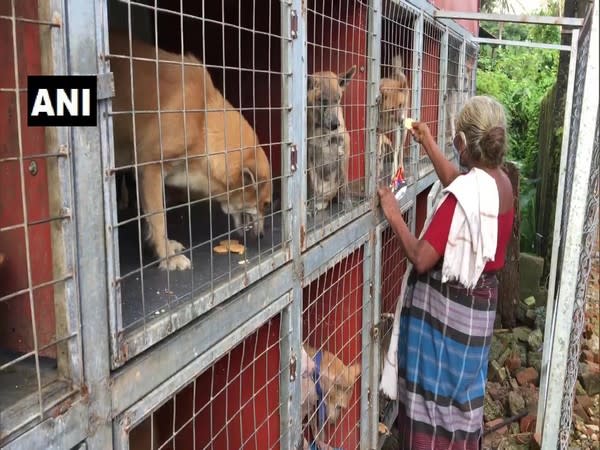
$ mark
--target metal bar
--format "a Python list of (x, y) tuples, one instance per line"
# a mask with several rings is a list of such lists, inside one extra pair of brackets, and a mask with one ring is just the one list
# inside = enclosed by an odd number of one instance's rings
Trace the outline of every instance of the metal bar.
[(446, 148), (446, 129), (447, 115), (446, 106), (448, 98), (447, 86), (448, 70), (448, 57), (449, 35), (448, 28), (444, 26), (444, 28), (440, 45), (440, 51), (439, 96), (438, 127), (438, 136), (437, 140), (440, 148), (445, 155)]
[[(404, 4), (408, 4), (414, 7), (423, 12), (430, 17), (432, 17), (436, 10), (436, 8), (430, 0), (389, 0), (394, 3), (402, 5)], [(453, 20), (439, 18), (438, 22), (446, 26), (451, 30), (463, 37), (472, 37), (472, 33), (471, 33), (462, 26)]]
[[(371, 427), (370, 448), (377, 448), (379, 437), (378, 429), (379, 417), (379, 390), (381, 350), (381, 337), (378, 333), (372, 341), (372, 366), (370, 383), (371, 395), (371, 402), (370, 419)], [(374, 234), (373, 251), (373, 257), (371, 262), (372, 272), (371, 284), (372, 288), (372, 303), (373, 327), (377, 327), (380, 321), (381, 307), (381, 288), (382, 278), (381, 274), (382, 264), (382, 238), (382, 226), (375, 226), (372, 232)]]
[[(280, 447), (285, 450), (297, 448), (301, 440), (301, 390), (302, 294), (302, 284), (303, 273), (301, 255), (304, 245), (303, 238), (306, 227), (306, 208), (307, 188), (304, 175), (307, 162), (306, 155), (306, 113), (304, 108), (307, 92), (306, 80), (304, 75), (307, 71), (307, 53), (306, 42), (307, 36), (306, 11), (302, 0), (289, 0), (281, 4), (281, 33), (287, 38), (282, 41), (282, 147), (282, 172), (284, 176), (282, 183), (282, 209), (292, 262), (291, 267), (291, 304), (282, 311), (280, 323)], [(295, 373), (291, 373), (290, 366), (293, 360), (296, 364)], [(292, 152), (295, 152), (295, 161), (292, 161)]]
[[(107, 297), (105, 247), (104, 212), (98, 205), (103, 195), (102, 184), (101, 133), (105, 130), (101, 120), (98, 127), (71, 128), (74, 181), (74, 197), (77, 250), (77, 271), (82, 325), (81, 331), (83, 346), (83, 365), (89, 404), (89, 415), (85, 415), (84, 426), (88, 432), (88, 443), (92, 449), (109, 449), (112, 445), (112, 433), (110, 423), (109, 363), (110, 357), (107, 332), (109, 328), (106, 307)], [(65, 21), (69, 50), (67, 55), (70, 74), (88, 74), (107, 73), (108, 67), (97, 56), (106, 45), (107, 13), (105, 0), (96, 0), (92, 2), (82, 2), (78, 0), (65, 0)], [(103, 117), (106, 111), (104, 105), (98, 104), (98, 118)]]
[(377, 429), (377, 422), (372, 422), (373, 398), (376, 396), (377, 390), (372, 388), (373, 370), (373, 350), (376, 343), (372, 336), (373, 325), (376, 320), (373, 314), (373, 307), (374, 299), (372, 295), (373, 278), (372, 269), (372, 261), (374, 246), (375, 235), (372, 228), (368, 240), (363, 247), (363, 278), (362, 301), (361, 367), (360, 421), (360, 448), (368, 448), (371, 441), (371, 429)]
[[(86, 438), (88, 431), (85, 420), (89, 415), (88, 404), (84, 401), (80, 401), (75, 403), (62, 414), (47, 419), (42, 423), (22, 434), (1, 448), (5, 450), (40, 449), (55, 450), (70, 449)], [(104, 447), (108, 449), (112, 447)]]
[[(548, 372), (546, 406), (542, 428), (542, 448), (561, 448), (560, 442), (562, 433), (561, 412), (565, 406), (564, 397), (567, 389), (572, 387), (566, 385), (569, 354), (570, 336), (572, 332), (574, 307), (578, 292), (577, 280), (581, 269), (580, 260), (582, 249), (582, 237), (584, 230), (591, 165), (595, 134), (589, 131), (597, 125), (598, 103), (598, 82), (599, 70), (597, 57), (598, 51), (598, 3), (595, 1), (593, 13), (589, 16), (592, 21), (590, 29), (586, 30), (589, 36), (582, 36), (583, 41), (589, 38), (589, 48), (587, 52), (586, 71), (583, 75), (583, 86), (577, 87), (581, 100), (580, 122), (572, 124), (578, 128), (579, 133), (570, 132), (570, 138), (577, 137), (577, 143), (569, 142), (570, 151), (576, 151), (572, 177), (571, 198), (564, 198), (568, 203), (568, 223), (560, 223), (560, 228), (565, 227), (567, 231), (560, 234), (565, 237), (558, 247), (559, 253), (562, 246), (562, 260), (556, 262), (561, 264), (560, 284), (552, 286), (556, 293), (556, 308), (553, 315), (555, 327), (550, 346), (550, 361)], [(577, 43), (579, 37), (574, 35), (573, 40)], [(555, 255), (553, 242), (553, 260)], [(563, 178), (559, 183), (565, 183)]]
[(308, 233), (304, 241), (303, 251), (304, 250), (320, 243), (322, 240), (346, 225), (351, 223), (359, 217), (372, 210), (371, 204), (364, 203), (353, 208), (341, 216), (329, 221), (328, 223), (323, 226)]
[(540, 43), (536, 42), (531, 42), (511, 40), (498, 39), (474, 37), (473, 41), (481, 44), (502, 45), (522, 47), (543, 49), (554, 50), (567, 51), (571, 51), (571, 47), (567, 45), (553, 44)]
[(367, 70), (367, 131), (365, 151), (366, 173), (366, 183), (365, 190), (368, 199), (375, 200), (377, 185), (377, 124), (379, 116), (379, 108), (378, 104), (380, 79), (381, 55), (382, 23), (382, 0), (370, 0), (368, 9), (367, 50), (368, 65)]
[[(192, 324), (175, 334), (168, 340), (156, 345), (150, 356), (131, 361), (112, 377), (112, 381), (113, 417), (121, 413), (187, 365), (204, 352), (255, 316), (257, 311), (266, 310), (288, 291), (293, 282), (292, 268), (289, 264), (276, 273), (264, 278), (262, 282), (250, 288), (244, 293), (220, 306), (214, 308)], [(140, 374), (152, 374), (152, 376), (140, 378)]]
[(556, 286), (555, 285), (557, 272), (561, 225), (564, 197), (564, 182), (566, 175), (567, 160), (574, 94), (576, 63), (577, 63), (579, 30), (574, 30), (571, 39), (571, 51), (570, 55), (568, 77), (563, 124), (563, 133), (561, 147), (561, 155), (558, 178), (552, 247), (549, 275), (548, 298), (545, 324), (543, 348), (541, 367), (538, 411), (537, 432), (541, 433), (545, 419), (547, 398), (549, 386), (549, 375), (551, 352), (554, 330), (554, 303)]
[(581, 28), (585, 20), (578, 18), (545, 16), (523, 15), (517, 15), (493, 13), (469, 12), (461, 12), (453, 11), (437, 10), (433, 12), (433, 17), (437, 19), (468, 20), (482, 21), (505, 22), (527, 24), (552, 25), (572, 27), (576, 27)]
[[(415, 23), (413, 46), (413, 63), (412, 70), (413, 74), (412, 81), (412, 104), (413, 118), (420, 120), (421, 116), (422, 80), (423, 58), (424, 26), (424, 15), (421, 10)], [(417, 180), (419, 177), (419, 164), (420, 146), (413, 140), (411, 140), (410, 153), (410, 157), (412, 168), (411, 173), (415, 174)]]

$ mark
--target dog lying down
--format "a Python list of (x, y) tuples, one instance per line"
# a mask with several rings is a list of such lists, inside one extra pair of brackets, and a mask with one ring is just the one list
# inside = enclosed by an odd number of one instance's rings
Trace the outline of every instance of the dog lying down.
[(182, 244), (168, 238), (163, 185), (190, 191), (196, 197), (205, 198), (209, 196), (220, 204), (223, 212), (232, 216), (236, 229), (243, 233), (244, 220), (254, 235), (262, 238), (265, 210), (271, 202), (271, 170), (269, 161), (254, 130), (238, 110), (231, 105), (214, 85), (211, 76), (200, 60), (189, 54), (183, 57), (135, 40), (130, 45), (127, 34), (110, 32), (111, 67), (114, 75), (116, 96), (113, 101), (116, 168), (130, 167), (138, 170), (140, 200), (147, 224), (147, 239), (160, 261), (160, 269), (185, 270), (191, 267), (191, 261), (181, 252), (184, 248)]
[(315, 349), (305, 344), (302, 349), (301, 369), (302, 377), (301, 384), (302, 388), (301, 403), (302, 419), (307, 418), (309, 429), (312, 436), (312, 441), (309, 445), (308, 439), (304, 438), (304, 449), (309, 450), (335, 450), (325, 443), (325, 424), (335, 424), (339, 419), (343, 410), (348, 409), (353, 393), (353, 389), (361, 371), (360, 362), (347, 367), (338, 357), (327, 351)]

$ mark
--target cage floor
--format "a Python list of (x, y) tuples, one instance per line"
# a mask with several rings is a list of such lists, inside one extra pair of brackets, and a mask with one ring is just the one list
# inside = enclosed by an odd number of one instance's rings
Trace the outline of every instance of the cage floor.
[[(38, 388), (38, 382), (36, 372), (36, 367), (34, 358), (30, 357), (0, 371), (0, 411), (6, 411), (11, 407), (20, 401), (37, 392)], [(57, 378), (56, 365), (56, 360), (48, 358), (39, 357), (41, 386), (46, 386)], [(0, 366), (8, 363), (20, 357), (15, 353), (0, 349)]]
[[(281, 211), (265, 216), (264, 236), (261, 240), (248, 233), (241, 237), (234, 232), (227, 232), (234, 229), (233, 223), (221, 210), (218, 204), (213, 204), (212, 209), (207, 201), (191, 205), (191, 222), (187, 205), (169, 211), (167, 215), (168, 238), (180, 241), (187, 249), (185, 255), (192, 260), (192, 270), (169, 272), (159, 269), (157, 263), (151, 264), (156, 258), (147, 246), (142, 247), (142, 264), (140, 264), (138, 222), (134, 221), (122, 226), (119, 231), (120, 272), (124, 278), (121, 280), (122, 322), (124, 328), (134, 327), (140, 320), (158, 317), (184, 301), (209, 290), (264, 261), (281, 247), (282, 234)], [(232, 253), (218, 254), (212, 250), (223, 239), (237, 239), (246, 246), (245, 256)], [(189, 250), (191, 237), (194, 250)], [(140, 266), (151, 265), (140, 270)], [(211, 222), (213, 232), (211, 238)]]

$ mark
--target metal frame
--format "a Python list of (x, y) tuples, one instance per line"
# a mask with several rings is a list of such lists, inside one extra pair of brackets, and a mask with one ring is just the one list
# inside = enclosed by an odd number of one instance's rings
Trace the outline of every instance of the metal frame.
[[(306, 235), (306, 132), (307, 12), (304, 0), (280, 0), (282, 103), (282, 189), (283, 241), (290, 245), (240, 278), (208, 296), (200, 296), (177, 311), (177, 315), (155, 323), (148, 329), (120, 340), (114, 332), (118, 313), (109, 274), (114, 272), (115, 247), (106, 245), (112, 241), (103, 223), (114, 203), (113, 192), (103, 190), (108, 175), (97, 168), (111, 167), (112, 121), (105, 118), (111, 113), (110, 100), (99, 101), (99, 128), (69, 130), (73, 161), (73, 186), (62, 186), (74, 195), (74, 243), (65, 234), (67, 251), (74, 253), (76, 278), (68, 290), (70, 322), (73, 326), (80, 315), (83, 377), (73, 379), (81, 387), (81, 393), (56, 417), (51, 417), (8, 442), (6, 448), (72, 448), (83, 441), (88, 449), (127, 449), (129, 430), (271, 318), (280, 315), (280, 442), (282, 449), (295, 449), (301, 438), (300, 395), (300, 369), (303, 287), (357, 249), (363, 248), (362, 325), (362, 367), (360, 391), (360, 448), (377, 448), (380, 444), (376, 426), (379, 420), (379, 340), (376, 330), (380, 321), (382, 232), (388, 227), (377, 206), (376, 141), (377, 102), (381, 60), (382, 0), (369, 0), (367, 8), (367, 83), (365, 173), (365, 201), (323, 228)], [(557, 307), (551, 314), (560, 326), (547, 323), (547, 336), (552, 329), (552, 358), (545, 347), (540, 406), (547, 399), (547, 408), (540, 407), (538, 429), (543, 431), (545, 448), (556, 448), (559, 430), (557, 417), (563, 408), (565, 358), (556, 355), (566, 352), (573, 309), (569, 302), (581, 273), (574, 269), (582, 251), (581, 233), (585, 226), (583, 196), (588, 190), (590, 138), (579, 133), (577, 144), (585, 153), (577, 154), (575, 185), (565, 194), (567, 155), (569, 127), (578, 126), (566, 119), (556, 218), (562, 218), (561, 203), (571, 202), (565, 241), (561, 241), (560, 228), (555, 228), (549, 299), (557, 292)], [(108, 47), (107, 0), (52, 0), (56, 8), (64, 4), (68, 74), (107, 74), (111, 71), (105, 55)], [(441, 29), (439, 135), (444, 137), (446, 108), (443, 99), (447, 86), (448, 42), (450, 32), (461, 40), (460, 75), (464, 69), (467, 45), (486, 44), (455, 23), (451, 18), (483, 19), (481, 14), (452, 16), (436, 10), (427, 0), (390, 0), (417, 13), (413, 41), (413, 60), (412, 111), (418, 120), (421, 115), (424, 22), (429, 21)], [(399, 204), (411, 222), (413, 233), (416, 221), (416, 196), (435, 182), (435, 172), (418, 175), (419, 147), (413, 142), (410, 152), (416, 178)], [(598, 65), (588, 65), (584, 102), (589, 119), (597, 96)], [(555, 46), (560, 50), (571, 50), (570, 75), (574, 75), (579, 31), (575, 28), (571, 47)], [(589, 54), (597, 53), (597, 4), (596, 0), (593, 44)], [(569, 79), (567, 112), (573, 107), (574, 79)], [(559, 263), (570, 266), (558, 284), (554, 284)], [(560, 21), (559, 25), (578, 28), (583, 22), (577, 19)], [(102, 209), (88, 199), (101, 196), (104, 200)], [(393, 408), (386, 420), (391, 422), (395, 414)], [(517, 19), (503, 16), (504, 21)]]

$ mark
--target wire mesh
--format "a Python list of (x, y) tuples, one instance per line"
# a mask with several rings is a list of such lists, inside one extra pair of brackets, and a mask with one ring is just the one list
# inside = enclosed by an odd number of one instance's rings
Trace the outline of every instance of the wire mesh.
[(448, 156), (452, 156), (452, 147), (453, 139), (456, 133), (455, 127), (459, 112), (462, 105), (461, 84), (462, 72), (462, 61), (461, 52), (463, 47), (461, 38), (449, 33), (448, 42), (447, 77), (446, 94), (446, 119), (444, 147)]
[(284, 37), (280, 29), (280, 2), (275, 0), (231, 1), (202, 1), (162, 0), (158, 1), (130, 1), (125, 4), (114, 1), (109, 5), (111, 67), (115, 77), (116, 96), (113, 100), (114, 156), (107, 155), (110, 174), (104, 189), (114, 198), (113, 209), (107, 215), (115, 264), (113, 277), (115, 310), (113, 320), (116, 337), (133, 331), (150, 333), (150, 323), (156, 319), (175, 324), (176, 308), (203, 294), (211, 299), (198, 307), (192, 315), (197, 315), (216, 302), (213, 295), (218, 288), (227, 285), (229, 295), (283, 263), (284, 255), (276, 264), (272, 260), (286, 244), (282, 235), (281, 184), (285, 174), (281, 166), (282, 75), (281, 68), (281, 44)]
[(61, 10), (50, 8), (49, 3), (35, 0), (12, 0), (0, 3), (0, 57), (5, 62), (0, 69), (0, 107), (4, 113), (0, 118), (0, 264), (0, 399), (0, 446), (10, 440), (17, 431), (47, 417), (55, 407), (75, 391), (81, 375), (78, 354), (78, 336), (77, 307), (74, 302), (73, 245), (71, 241), (72, 219), (72, 198), (70, 188), (71, 160), (64, 131), (53, 128), (35, 128), (27, 126), (27, 75), (63, 74), (64, 48), (64, 29), (53, 20), (52, 13)]
[(260, 327), (191, 382), (174, 394), (129, 432), (129, 450), (174, 450), (179, 449), (196, 450), (207, 449), (230, 450), (258, 450), (279, 448), (280, 431), (279, 416), (280, 407), (279, 390), (280, 364), (279, 360), (280, 330), (280, 320), (278, 315)]
[(344, 0), (308, 0), (306, 12), (308, 69), (307, 78), (307, 128), (306, 132), (307, 162), (305, 175), (307, 186), (307, 230), (312, 231), (319, 228), (326, 233), (333, 230), (330, 225), (332, 221), (341, 217), (365, 199), (365, 146), (367, 130), (367, 80), (365, 68), (367, 64), (367, 28), (369, 10), (368, 2)]
[(405, 180), (409, 183), (415, 182), (416, 162), (411, 159), (409, 134), (404, 125), (404, 118), (412, 118), (416, 116), (412, 101), (412, 90), (413, 82), (418, 76), (418, 72), (412, 68), (415, 37), (415, 24), (417, 17), (416, 13), (393, 1), (385, 1), (383, 5), (382, 18), (381, 55), (381, 73), (378, 128), (378, 160), (380, 168), (377, 174), (378, 181), (387, 183), (399, 170), (403, 170)]
[[(441, 43), (443, 30), (427, 17), (424, 21), (423, 36), (423, 65), (421, 81), (421, 121), (427, 123), (433, 136), (437, 138), (438, 134), (440, 99), (439, 91), (440, 85)], [(419, 175), (422, 176), (433, 170), (431, 162), (426, 155), (425, 151), (421, 146), (420, 151), (419, 170)]]
[(316, 279), (303, 289), (303, 346), (308, 362), (308, 371), (312, 373), (310, 380), (303, 384), (302, 400), (303, 430), (305, 445), (313, 442), (321, 449), (327, 449), (326, 445), (347, 448), (358, 448), (360, 435), (360, 393), (361, 359), (365, 344), (361, 338), (363, 314), (363, 271), (364, 249), (359, 248)]

